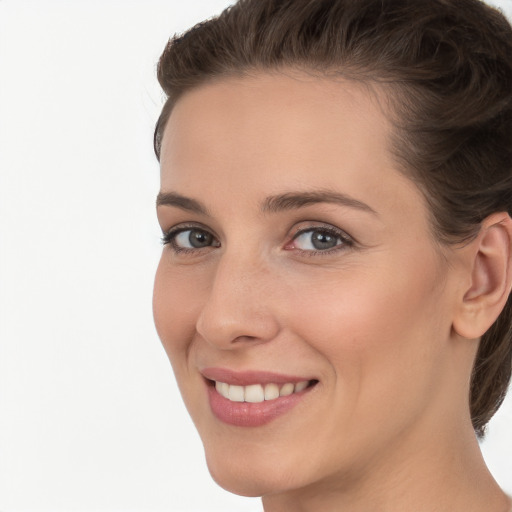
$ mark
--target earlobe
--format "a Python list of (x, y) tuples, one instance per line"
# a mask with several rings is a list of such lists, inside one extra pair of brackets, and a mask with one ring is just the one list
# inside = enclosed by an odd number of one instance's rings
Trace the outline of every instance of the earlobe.
[(469, 252), (469, 259), (470, 285), (464, 291), (453, 326), (456, 332), (464, 338), (473, 339), (481, 337), (491, 326), (498, 317), (504, 307), (511, 289), (512, 281), (512, 220), (506, 212), (492, 215), (485, 219), (476, 238), (467, 248)]

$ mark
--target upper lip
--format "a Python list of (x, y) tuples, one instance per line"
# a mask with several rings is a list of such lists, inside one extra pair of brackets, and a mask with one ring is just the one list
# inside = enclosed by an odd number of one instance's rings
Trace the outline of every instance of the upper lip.
[(268, 384), (272, 383), (276, 384), (295, 383), (306, 381), (315, 380), (315, 379), (302, 376), (295, 376), (282, 374), (266, 371), (251, 370), (245, 371), (235, 371), (227, 368), (211, 367), (201, 369), (201, 374), (208, 380), (227, 383), (233, 385), (247, 386), (254, 384)]

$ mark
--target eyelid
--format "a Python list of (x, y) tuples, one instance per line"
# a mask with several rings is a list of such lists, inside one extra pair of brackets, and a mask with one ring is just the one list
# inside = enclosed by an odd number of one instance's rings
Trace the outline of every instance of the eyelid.
[[(308, 222), (302, 222), (295, 226), (289, 236), (289, 240), (284, 247), (285, 250), (291, 250), (308, 256), (323, 255), (327, 256), (335, 252), (346, 250), (355, 246), (357, 242), (354, 238), (344, 230), (333, 225), (324, 223), (320, 221), (312, 221)], [(163, 245), (169, 245), (173, 251), (177, 253), (184, 252), (196, 253), (205, 249), (216, 248), (221, 246), (219, 238), (213, 230), (199, 222), (185, 222), (173, 226), (167, 230), (162, 230), (163, 234), (161, 241)], [(303, 234), (316, 231), (323, 231), (337, 238), (342, 242), (328, 249), (309, 250), (292, 247), (295, 240)], [(209, 246), (198, 248), (189, 248), (179, 246), (173, 243), (178, 234), (189, 230), (196, 230), (203, 231), (212, 236), (216, 243)]]
[[(219, 244), (210, 246), (211, 247), (217, 247), (221, 245), (218, 238), (214, 231), (200, 223), (195, 222), (189, 223), (185, 222), (176, 225), (166, 230), (162, 230), (162, 234), (161, 241), (163, 245), (169, 245), (176, 252), (196, 252), (202, 250), (199, 248), (186, 248), (180, 247), (172, 243), (178, 234), (189, 230), (194, 230), (203, 231), (211, 235)], [(201, 249), (207, 249), (207, 246)]]
[[(293, 250), (309, 256), (322, 255), (328, 255), (338, 251), (346, 250), (355, 246), (357, 242), (353, 237), (343, 230), (330, 224), (315, 223), (304, 226), (297, 226), (293, 231), (290, 242), (285, 245), (285, 250)], [(329, 249), (321, 250), (307, 250), (290, 247), (299, 237), (306, 233), (314, 232), (316, 231), (325, 232), (340, 239), (341, 243)]]
[(182, 222), (177, 224), (176, 224), (167, 229), (162, 228), (162, 233), (164, 236), (168, 234), (172, 234), (187, 230), (188, 229), (195, 229), (207, 231), (217, 238), (217, 237), (213, 230), (207, 226), (199, 222)]
[(292, 230), (291, 238), (294, 239), (306, 232), (314, 231), (316, 230), (329, 232), (338, 236), (343, 239), (356, 243), (355, 238), (346, 231), (332, 224), (319, 221), (307, 221), (298, 223)]

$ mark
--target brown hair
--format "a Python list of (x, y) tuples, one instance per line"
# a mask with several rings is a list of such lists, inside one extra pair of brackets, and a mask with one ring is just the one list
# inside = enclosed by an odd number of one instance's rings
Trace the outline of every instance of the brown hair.
[[(482, 220), (492, 213), (502, 211), (512, 213), (512, 28), (501, 13), (478, 0), (240, 0), (217, 17), (197, 25), (183, 35), (170, 40), (158, 63), (158, 79), (168, 98), (155, 128), (154, 147), (158, 159), (164, 129), (174, 104), (186, 92), (215, 78), (294, 67), (324, 76), (337, 76), (379, 86), (387, 91), (395, 126), (392, 149), (400, 167), (421, 189), (430, 207), (434, 231), (439, 241), (449, 244), (468, 240), (477, 233)], [(511, 377), (512, 361), (512, 302), (510, 296), (504, 311), (481, 340), (473, 371), (470, 393), (470, 408), (474, 430), (481, 437), (487, 423), (502, 403)]]

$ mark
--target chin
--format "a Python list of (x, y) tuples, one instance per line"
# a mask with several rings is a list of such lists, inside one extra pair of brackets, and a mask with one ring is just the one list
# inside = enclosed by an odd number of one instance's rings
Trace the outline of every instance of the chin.
[(221, 487), (230, 493), (246, 497), (260, 497), (271, 492), (266, 483), (257, 481), (251, 477), (234, 474), (221, 470), (219, 471), (208, 466), (213, 480)]
[(284, 490), (296, 487), (297, 483), (286, 475), (293, 475), (293, 471), (287, 471), (283, 464), (278, 464), (268, 452), (264, 458), (256, 459), (243, 453), (238, 457), (233, 457), (230, 452), (220, 453), (213, 453), (207, 449), (205, 449), (207, 465), (210, 473), (215, 482), (224, 489), (234, 494), (247, 497), (260, 497), (266, 495), (278, 493)]

